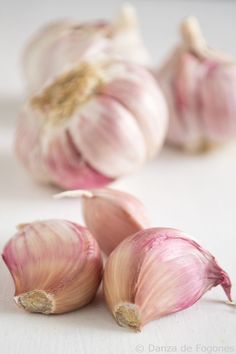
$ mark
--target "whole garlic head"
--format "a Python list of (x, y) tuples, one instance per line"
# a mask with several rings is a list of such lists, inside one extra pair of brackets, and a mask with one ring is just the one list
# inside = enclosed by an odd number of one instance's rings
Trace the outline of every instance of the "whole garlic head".
[(103, 268), (100, 250), (96, 241), (87, 229), (77, 224), (63, 220), (48, 220), (19, 225), (17, 234), (6, 244), (3, 253), (3, 258), (14, 280), (15, 286), (15, 295), (14, 299), (18, 306), (30, 312), (36, 312), (46, 314), (64, 313), (78, 309), (90, 302), (95, 296), (102, 277)]
[(111, 60), (99, 61), (95, 63), (84, 62), (63, 73), (28, 101), (22, 111), (16, 134), (16, 152), (19, 158), (37, 180), (46, 181), (67, 189), (100, 187), (107, 184), (116, 179), (137, 169), (148, 159), (154, 156), (161, 147), (164, 141), (167, 129), (168, 117), (166, 102), (153, 77), (147, 70), (139, 65), (130, 62)]
[(149, 66), (151, 62), (149, 54), (143, 44), (139, 31), (139, 26), (135, 10), (131, 5), (127, 4), (123, 6), (119, 15), (113, 22), (103, 21), (105, 20), (82, 23), (70, 20), (63, 20), (48, 24), (39, 31), (32, 39), (25, 50), (23, 59), (24, 71), (28, 89), (31, 94), (38, 91), (47, 81), (51, 81), (63, 71), (82, 60), (91, 60), (107, 57), (114, 57), (131, 61), (147, 66)]
[(236, 64), (234, 59), (224, 54), (209, 48), (201, 33), (197, 20), (191, 17), (184, 20), (181, 26), (182, 42), (175, 50), (167, 61), (157, 73), (157, 79), (165, 95), (169, 107), (170, 117), (170, 122), (167, 140), (169, 144), (179, 147), (191, 152), (199, 152), (204, 151), (212, 147), (236, 138)]

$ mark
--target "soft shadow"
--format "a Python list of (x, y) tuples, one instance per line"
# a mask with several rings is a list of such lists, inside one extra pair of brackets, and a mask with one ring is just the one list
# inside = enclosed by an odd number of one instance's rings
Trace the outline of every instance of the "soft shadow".
[(201, 299), (201, 302), (205, 305), (210, 305), (219, 304), (223, 305), (221, 304), (226, 304), (226, 300), (224, 301), (225, 300), (220, 300), (212, 298), (205, 298)]
[(14, 284), (10, 274), (8, 270), (1, 257), (0, 258), (0, 282), (1, 286), (0, 297), (0, 313), (14, 313), (18, 310), (17, 309), (14, 304), (13, 295), (14, 297)]
[[(121, 331), (127, 331), (127, 329), (118, 326), (106, 306), (105, 301), (101, 292), (99, 292), (94, 300), (90, 304), (76, 311), (70, 313), (57, 315), (49, 315), (46, 319), (50, 326), (49, 328), (55, 327), (59, 329), (60, 327), (65, 328), (65, 326), (74, 330), (76, 328), (80, 329), (93, 328), (102, 331), (110, 331), (114, 332)], [(5, 285), (0, 295), (0, 313), (11, 314), (18, 316), (24, 316), (24, 321), (37, 321), (40, 326), (45, 319), (45, 315), (41, 314), (28, 313), (16, 306), (13, 299), (14, 289), (13, 281), (11, 281), (9, 273), (1, 260), (0, 265), (0, 282)]]
[(5, 98), (0, 98), (0, 121), (1, 127), (9, 128), (13, 127), (19, 113), (20, 109), (22, 105), (23, 99), (16, 97), (7, 97)]
[(15, 157), (7, 153), (0, 153), (1, 178), (0, 189), (0, 193), (1, 199), (12, 200), (16, 201), (22, 199), (26, 200), (30, 200), (34, 199), (41, 200), (50, 197), (61, 190), (57, 188), (49, 185), (42, 185), (33, 180), (15, 158)]
[(233, 299), (233, 303), (230, 303), (229, 300), (228, 302), (226, 297), (224, 300), (222, 300), (212, 298), (205, 298), (201, 299), (201, 301), (204, 305), (208, 306), (217, 304), (218, 305), (224, 305), (230, 309), (236, 312), (236, 302), (234, 298)]
[(118, 332), (123, 331), (127, 331), (127, 329), (120, 327), (116, 322), (107, 308), (101, 291), (100, 290), (95, 299), (89, 304), (83, 308), (71, 313), (62, 315), (50, 316), (50, 321), (55, 322), (57, 326), (61, 325), (63, 327), (68, 326), (72, 328), (76, 328), (76, 327), (85, 329), (86, 328), (93, 328), (97, 330), (104, 331)]

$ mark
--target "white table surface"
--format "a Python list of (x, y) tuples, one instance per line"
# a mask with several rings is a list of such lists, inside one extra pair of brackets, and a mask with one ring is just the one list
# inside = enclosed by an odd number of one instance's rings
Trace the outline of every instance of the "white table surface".
[[(236, 352), (236, 308), (224, 304), (225, 297), (221, 287), (216, 288), (209, 292), (196, 304), (189, 309), (148, 324), (141, 333), (136, 334), (125, 329), (118, 327), (107, 310), (101, 293), (91, 305), (74, 313), (58, 316), (48, 316), (28, 314), (17, 308), (13, 302), (14, 285), (6, 268), (0, 259), (0, 354), (72, 354), (76, 353), (95, 354), (143, 353), (158, 352), (174, 352), (211, 353), (214, 349), (216, 353)], [(222, 266), (230, 274), (233, 284), (236, 284), (236, 168), (235, 162), (236, 145), (230, 145), (206, 155), (191, 157), (165, 148), (158, 158), (145, 166), (143, 170), (116, 183), (115, 186), (134, 194), (144, 202), (152, 218), (154, 226), (167, 226), (179, 228), (194, 236), (215, 255)], [(16, 224), (37, 219), (54, 218), (67, 218), (81, 223), (80, 202), (76, 200), (57, 201), (52, 199), (52, 194), (57, 190), (36, 185), (29, 177), (13, 157), (12, 144), (15, 120), (22, 99), (23, 85), (18, 64), (20, 49), (31, 31), (46, 20), (59, 16), (77, 14), (80, 19), (104, 15), (109, 16), (118, 6), (120, 1), (85, 1), (50, 1), (1, 1), (0, 42), (3, 46), (0, 63), (0, 243), (0, 250), (13, 234)], [(236, 55), (235, 25), (232, 20), (236, 18), (236, 3), (232, 1), (164, 1), (142, 0), (133, 2), (138, 6), (148, 45), (157, 59), (162, 57), (175, 41), (175, 26), (184, 15), (195, 14), (200, 18), (208, 38), (214, 43)], [(236, 292), (233, 288), (233, 297), (236, 298)]]

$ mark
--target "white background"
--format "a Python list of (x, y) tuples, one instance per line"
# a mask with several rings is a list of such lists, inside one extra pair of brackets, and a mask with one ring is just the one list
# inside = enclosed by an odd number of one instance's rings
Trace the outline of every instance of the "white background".
[[(233, 346), (236, 353), (236, 309), (224, 304), (225, 297), (221, 288), (216, 288), (207, 294), (194, 306), (182, 312), (153, 322), (146, 326), (140, 334), (135, 334), (117, 326), (106, 309), (101, 294), (97, 298), (93, 304), (77, 312), (61, 316), (47, 316), (29, 314), (17, 309), (13, 302), (14, 287), (4, 264), (0, 259), (0, 353), (5, 354), (72, 354), (76, 353), (101, 354), (137, 353), (164, 352), (172, 345), (172, 351), (184, 352), (184, 345), (189, 345), (192, 352), (203, 352), (207, 347), (196, 347), (197, 345), (217, 347)], [(116, 186), (137, 195), (146, 205), (155, 226), (169, 226), (181, 229), (194, 236), (217, 257), (218, 261), (229, 273), (234, 284), (236, 284), (236, 145), (233, 144), (205, 155), (187, 156), (165, 148), (156, 160), (146, 165), (143, 170), (118, 182)], [(13, 157), (12, 150), (12, 141), (15, 121), (24, 91), (24, 85), (20, 72), (20, 54), (25, 41), (38, 26), (51, 19), (62, 17), (75, 17), (79, 19), (86, 19), (98, 17), (111, 17), (119, 7), (120, 1), (106, 0), (60, 0), (36, 1), (30, 0), (0, 1), (0, 145), (0, 250), (14, 232), (16, 224), (37, 219), (50, 218), (66, 218), (81, 222), (79, 201), (55, 201), (51, 197), (55, 190), (35, 185)], [(210, 43), (231, 53), (236, 55), (236, 1), (176, 1), (139, 0), (131, 2), (137, 6), (146, 42), (158, 64), (177, 39), (176, 26), (185, 15), (193, 14), (198, 17)], [(233, 295), (236, 299), (236, 292), (233, 288)]]

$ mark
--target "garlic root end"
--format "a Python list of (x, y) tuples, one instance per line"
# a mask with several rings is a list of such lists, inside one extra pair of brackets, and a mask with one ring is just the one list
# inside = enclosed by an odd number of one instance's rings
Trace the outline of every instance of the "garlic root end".
[(22, 308), (27, 311), (37, 313), (49, 314), (53, 313), (54, 305), (53, 296), (42, 290), (33, 290), (14, 297), (14, 299), (18, 306)]
[(117, 306), (114, 312), (114, 316), (118, 324), (123, 327), (127, 327), (132, 329), (136, 331), (136, 332), (140, 332), (141, 330), (141, 323), (140, 314), (138, 309), (136, 305), (131, 303), (125, 303)]

